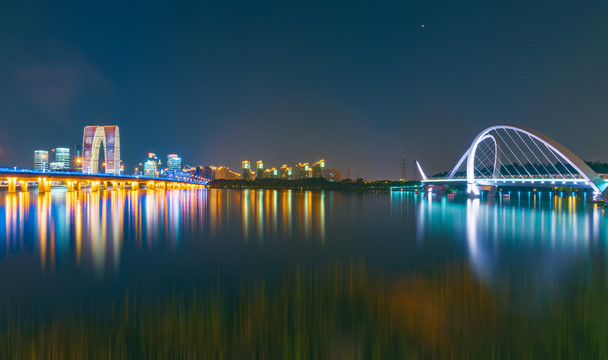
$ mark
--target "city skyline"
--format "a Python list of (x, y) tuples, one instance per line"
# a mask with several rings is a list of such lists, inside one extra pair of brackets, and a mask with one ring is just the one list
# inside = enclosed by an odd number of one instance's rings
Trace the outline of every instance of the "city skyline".
[[(0, 38), (0, 47), (7, 56), (0, 58), (0, 117), (5, 125), (0, 140), (0, 165), (23, 167), (31, 163), (31, 151), (71, 140), (78, 144), (81, 127), (109, 122), (122, 128), (123, 143), (133, 144), (121, 154), (127, 165), (138, 163), (142, 152), (152, 149), (161, 154), (178, 153), (190, 164), (222, 164), (238, 170), (242, 158), (263, 158), (270, 163), (283, 164), (295, 159), (331, 158), (336, 167), (365, 178), (401, 178), (401, 159), (407, 159), (407, 174), (414, 174), (414, 160), (423, 162), (428, 173), (444, 171), (454, 163), (473, 135), (494, 123), (514, 123), (543, 130), (589, 161), (608, 161), (601, 134), (608, 132), (608, 81), (606, 44), (608, 25), (603, 16), (608, 6), (600, 3), (513, 2), (506, 4), (478, 2), (459, 4), (449, 2), (381, 4), (354, 1), (346, 7), (334, 3), (305, 6), (291, 3), (245, 4), (149, 4), (145, 13), (135, 4), (96, 6), (91, 4), (65, 5), (38, 4), (0, 5), (0, 22), (6, 35)], [(575, 122), (581, 131), (571, 131)]]

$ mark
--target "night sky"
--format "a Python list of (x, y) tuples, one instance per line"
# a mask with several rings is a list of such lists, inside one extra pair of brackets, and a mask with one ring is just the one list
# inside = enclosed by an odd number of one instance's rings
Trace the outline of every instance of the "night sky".
[(241, 160), (264, 160), (267, 167), (326, 159), (327, 167), (369, 179), (400, 178), (402, 157), (408, 159), (408, 177), (412, 177), (414, 160), (419, 159), (428, 174), (451, 168), (481, 129), (499, 123), (515, 123), (534, 128), (555, 138), (585, 160), (608, 161), (608, 2), (563, 1), (477, 1), (405, 1), (281, 2), (229, 1), (152, 4), (148, 1), (92, 5), (88, 0), (61, 5), (46, 0), (38, 4), (0, 1), (0, 166), (33, 167), (33, 150), (81, 144), (84, 125), (119, 125), (121, 133), (121, 155), (129, 172), (151, 152), (156, 152), (165, 162), (167, 153), (179, 153), (186, 165), (226, 165), (239, 172)]

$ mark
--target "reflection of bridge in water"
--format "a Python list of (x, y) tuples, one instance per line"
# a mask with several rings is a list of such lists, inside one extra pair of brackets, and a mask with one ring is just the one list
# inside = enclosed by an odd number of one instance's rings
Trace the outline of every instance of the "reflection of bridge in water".
[(0, 168), (0, 179), (7, 179), (9, 193), (15, 193), (19, 187), (22, 191), (27, 191), (29, 186), (35, 184), (38, 188), (39, 193), (49, 192), (52, 186), (66, 186), (68, 192), (81, 190), (85, 187), (90, 187), (90, 191), (109, 190), (119, 190), (131, 189), (136, 190), (141, 188), (152, 189), (192, 189), (204, 187), (209, 183), (205, 180), (194, 179), (190, 177), (182, 177), (178, 176), (170, 177), (154, 177), (127, 175), (120, 175), (97, 173), (85, 173), (62, 171), (42, 171), (19, 169)]
[(443, 177), (428, 178), (424, 173), (421, 166), (417, 163), (426, 191), (436, 188), (443, 192), (449, 186), (466, 186), (467, 193), (478, 196), (481, 191), (487, 191), (493, 194), (498, 187), (553, 187), (582, 188), (592, 190), (595, 197), (608, 198), (608, 182), (594, 171), (581, 159), (561, 144), (546, 135), (534, 130), (515, 125), (496, 125), (488, 128), (479, 133), (453, 169)]

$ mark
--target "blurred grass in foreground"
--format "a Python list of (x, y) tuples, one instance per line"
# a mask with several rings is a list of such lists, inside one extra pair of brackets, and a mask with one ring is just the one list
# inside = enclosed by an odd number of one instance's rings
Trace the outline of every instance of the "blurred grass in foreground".
[(14, 308), (8, 308), (2, 315), (0, 333), (0, 358), (113, 358), (209, 358), (213, 359), (268, 358), (298, 359), (321, 358), (378, 358), (608, 358), (608, 293), (605, 259), (597, 259), (574, 287), (560, 289), (546, 306), (529, 308), (520, 300), (527, 288), (520, 283), (493, 290), (476, 279), (466, 266), (448, 266), (435, 275), (398, 276), (372, 273), (363, 262), (340, 262), (314, 267), (292, 266), (277, 279), (255, 278), (254, 282), (244, 283), (238, 295), (229, 301), (218, 288), (205, 293), (171, 294), (160, 300), (139, 299), (136, 295), (127, 295), (123, 300), (103, 309), (93, 308), (41, 316), (22, 314)]

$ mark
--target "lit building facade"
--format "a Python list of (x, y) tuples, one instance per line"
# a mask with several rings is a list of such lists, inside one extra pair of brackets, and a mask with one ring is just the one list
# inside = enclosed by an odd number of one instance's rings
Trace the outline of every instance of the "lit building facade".
[(303, 179), (308, 177), (309, 175), (309, 164), (307, 163), (298, 163), (295, 167), (295, 179)]
[(55, 151), (55, 162), (61, 164), (59, 168), (60, 169), (70, 169), (70, 149), (68, 148), (56, 148)]
[(266, 169), (268, 170), (264, 171), (264, 178), (267, 179), (276, 179), (278, 176), (278, 172), (276, 168), (272, 168), (270, 169)]
[(249, 161), (246, 160), (242, 162), (242, 169), (243, 179), (246, 180), (252, 180), (252, 174)]
[(324, 177), (325, 165), (325, 161), (322, 159), (313, 164), (312, 169), (312, 177), (315, 178), (322, 178)]
[(260, 159), (256, 164), (256, 179), (263, 179), (264, 172), (264, 168), (263, 163)]
[(148, 159), (144, 162), (143, 167), (143, 175), (146, 176), (156, 177), (159, 173), (158, 169), (160, 165), (161, 165), (159, 160), (155, 153), (148, 153)]
[(279, 170), (279, 176), (281, 179), (290, 180), (292, 179), (292, 168), (287, 166), (286, 164), (283, 164)]
[(235, 172), (230, 170), (228, 167), (224, 166), (221, 166), (217, 167), (216, 172), (215, 179), (219, 179), (236, 180), (241, 178), (241, 175)]
[(120, 174), (120, 139), (118, 126), (87, 126), (84, 128), (83, 141), (83, 147), (82, 170), (85, 173), (95, 173), (99, 172), (99, 152), (102, 143), (104, 145), (105, 153), (105, 174)]
[(40, 171), (48, 171), (49, 169), (49, 160), (48, 151), (42, 150), (36, 150), (34, 154), (34, 169)]
[(182, 159), (175, 154), (169, 154), (171, 155), (167, 155), (167, 167), (169, 171), (180, 171), (181, 169), (181, 165)]
[(219, 169), (215, 166), (201, 166), (197, 169), (198, 175), (198, 176), (206, 179), (210, 181), (212, 181), (216, 179), (217, 173), (217, 169)]

